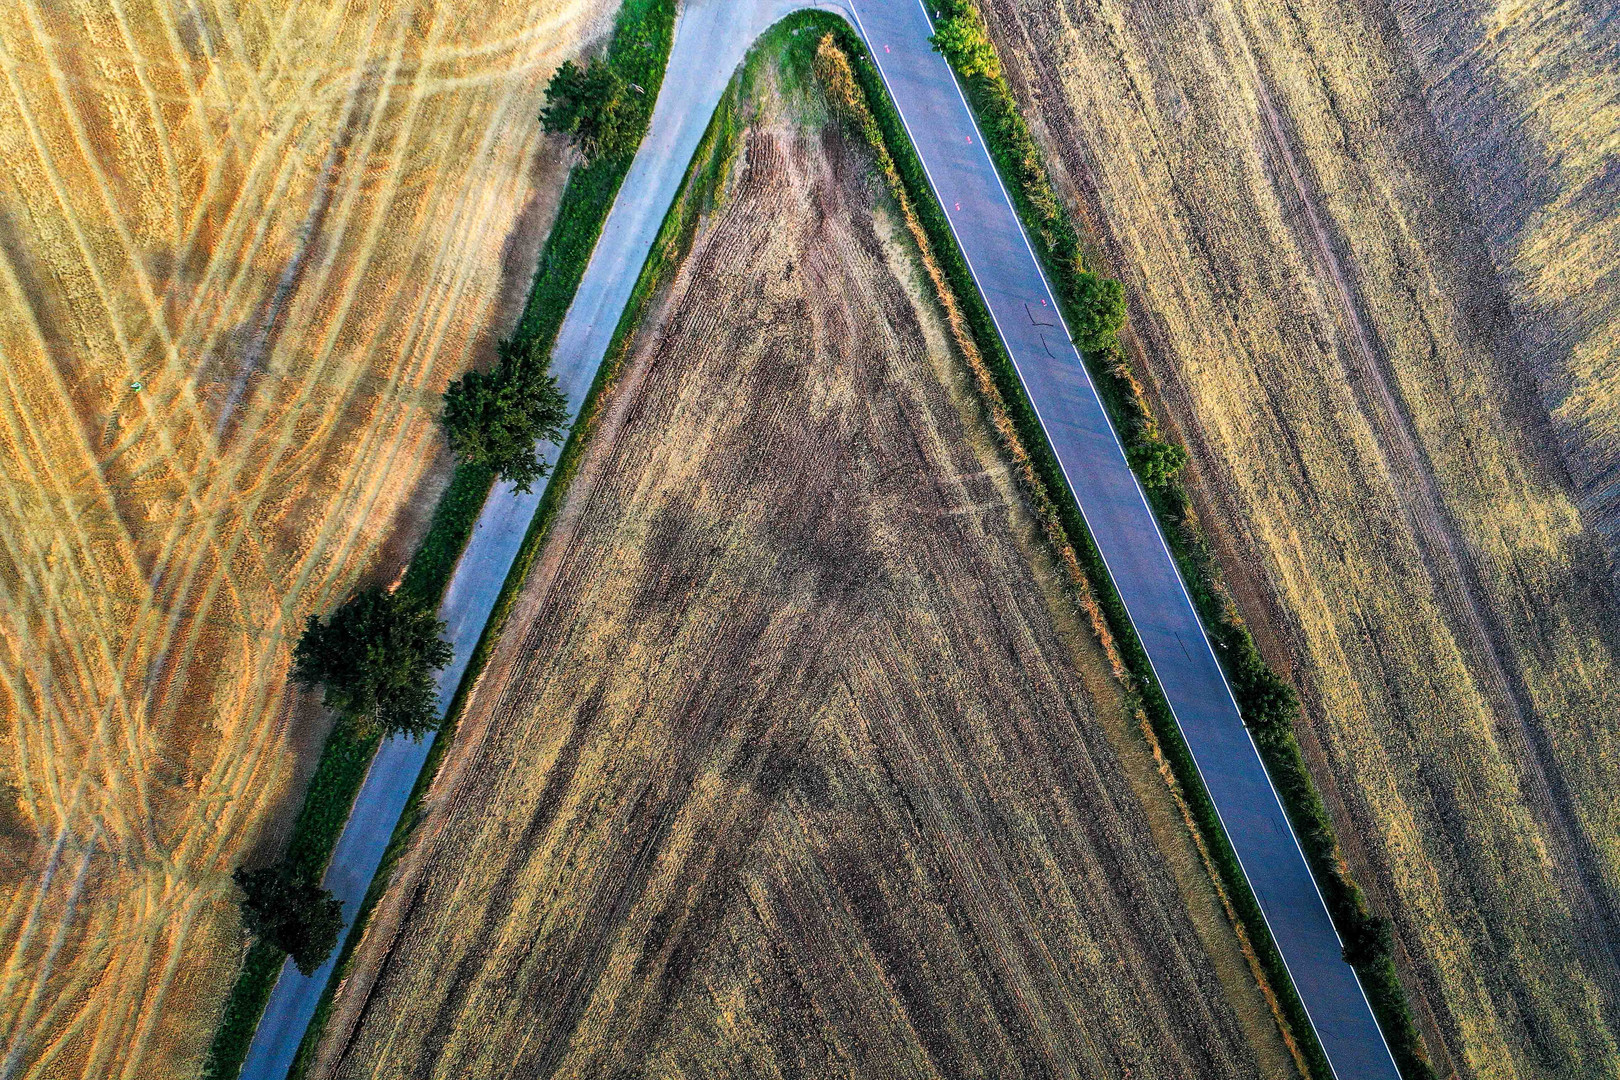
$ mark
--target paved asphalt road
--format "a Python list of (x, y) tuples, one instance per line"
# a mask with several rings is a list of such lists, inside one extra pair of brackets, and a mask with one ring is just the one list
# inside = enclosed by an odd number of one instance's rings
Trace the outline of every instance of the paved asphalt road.
[[(652, 122), (560, 333), (552, 367), (576, 412), (601, 361), (648, 253), (716, 104), (749, 45), (778, 18), (805, 6), (821, 6), (852, 19), (870, 45), (1144, 644), (1340, 1080), (1383, 1080), (1398, 1076), (1352, 970), (1340, 960), (1337, 936), (1152, 518), (1070, 339), (949, 70), (926, 42), (931, 29), (919, 0), (824, 0), (685, 0), (668, 71)], [(440, 677), (441, 709), (449, 703), (545, 489), (521, 496), (502, 483), (488, 499), (440, 608), (456, 657)], [(378, 865), (432, 742), (395, 738), (383, 743), (368, 774), (324, 880), (352, 919)], [(331, 961), (309, 978), (284, 965), (241, 1074), (248, 1080), (283, 1080), (331, 973)]]
[(1398, 1074), (1353, 970), (1341, 959), (1341, 943), (1166, 547), (1055, 304), (952, 76), (926, 40), (932, 30), (919, 0), (854, 0), (855, 14), (948, 217), (1153, 666), (1339, 1080), (1398, 1080)]

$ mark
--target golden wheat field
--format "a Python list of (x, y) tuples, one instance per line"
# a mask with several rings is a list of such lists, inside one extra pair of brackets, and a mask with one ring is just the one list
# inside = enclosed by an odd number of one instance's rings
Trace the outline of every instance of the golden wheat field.
[[(1569, 354), (1612, 359), (1613, 308), (1603, 309), (1615, 206), (1585, 189), (1614, 138), (1613, 84), (1592, 77), (1611, 60), (1591, 36), (1567, 38), (1598, 4), (1380, 4), (1349, 0), (1127, 0), (1114, 3), (995, 0), (985, 6), (1019, 96), (1110, 269), (1127, 280), (1136, 353), (1194, 453), (1193, 488), (1240, 604), (1274, 663), (1292, 667), (1308, 708), (1301, 739), (1335, 814), (1353, 872), (1397, 922), (1401, 968), (1440, 1071), (1480, 1079), (1612, 1077), (1620, 1066), (1620, 802), (1619, 604), (1598, 531), (1579, 509), (1604, 506), (1602, 485), (1573, 479), (1558, 449), (1570, 438), (1591, 439), (1600, 457), (1615, 453), (1605, 373), (1570, 388), (1556, 423), (1545, 407), (1515, 305), (1543, 305)], [(1460, 183), (1458, 170), (1473, 131), (1493, 128), (1492, 100), (1505, 102), (1556, 169), (1527, 173), (1541, 203), (1506, 185)], [(1498, 204), (1470, 201), (1488, 187)]]
[(286, 692), (288, 638), (309, 612), (331, 606), (363, 576), (396, 574), (446, 469), (434, 419), (439, 394), (516, 311), (562, 178), (557, 147), (543, 154), (536, 116), (551, 68), (608, 29), (608, 0), (504, 0), (472, 6), (433, 0), (210, 0), (20, 0), (0, 6), (0, 678), (0, 1077), (163, 1077), (195, 1072), (243, 946), (228, 873), (255, 844), (272, 844), (298, 798), (298, 763), (321, 734), (316, 710)]
[(1578, 503), (1614, 553), (1620, 553), (1620, 268), (1620, 42), (1613, 5), (1592, 0), (1538, 0), (1534, 2), (1470, 2), (1393, 4), (1391, 10), (1410, 51), (1436, 130), (1477, 213), (1476, 219), (1504, 283), (1531, 368), (1537, 375), (1575, 478)]
[(691, 251), (646, 322), (427, 800), (424, 820), (365, 936), (325, 1034), (314, 1076), (473, 1077), (526, 1074), (566, 1077), (1289, 1076), (1290, 1064), (1160, 778), (1098, 645), (1074, 608), (993, 439), (918, 261), (859, 148), (764, 66), (719, 207), (700, 221)]

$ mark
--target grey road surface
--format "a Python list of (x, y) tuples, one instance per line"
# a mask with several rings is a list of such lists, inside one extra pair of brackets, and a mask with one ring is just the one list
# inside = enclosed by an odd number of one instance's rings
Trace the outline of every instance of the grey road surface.
[[(858, 0), (809, 4), (796, 0), (685, 0), (667, 74), (650, 126), (560, 332), (552, 366), (576, 413), (589, 388), (665, 215), (727, 83), (758, 34), (791, 11), (814, 5), (853, 20), (873, 52), (1172, 706), (1339, 1080), (1387, 1080), (1398, 1076), (1352, 970), (1340, 959), (1338, 938), (1153, 519), (1066, 330), (948, 67), (927, 45), (931, 27), (919, 0)], [(452, 698), (544, 491), (521, 495), (502, 483), (488, 499), (441, 606), (456, 657), (440, 677), (440, 708)], [(324, 878), (351, 920), (378, 866), (432, 742), (392, 738), (378, 751)], [(331, 972), (332, 962), (307, 978), (286, 964), (256, 1034), (242, 1075), (250, 1080), (284, 1080)]]
[(943, 60), (927, 43), (932, 28), (920, 0), (854, 0), (856, 17), (1071, 487), (1152, 664), (1335, 1073), (1342, 1080), (1397, 1080), (1399, 1075), (1354, 972), (1341, 958), (1341, 944), (1294, 835), (1151, 513), (1071, 339), (954, 79)]

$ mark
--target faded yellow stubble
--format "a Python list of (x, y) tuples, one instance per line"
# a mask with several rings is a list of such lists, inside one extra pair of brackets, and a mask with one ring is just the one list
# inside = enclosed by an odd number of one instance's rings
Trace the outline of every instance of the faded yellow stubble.
[(607, 29), (611, 0), (496, 0), (473, 7), (439, 0), (213, 0), (21, 0), (0, 7), (0, 696), (0, 1076), (158, 1076), (195, 1073), (242, 944), (227, 874), (272, 823), (283, 825), (297, 758), (287, 685), (289, 639), (309, 612), (331, 606), (364, 575), (397, 571), (398, 552), (385, 546), (413, 496), (444, 471), (433, 419), (439, 394), (509, 314), (563, 174), (556, 146), (543, 153), (536, 117), (550, 70)]

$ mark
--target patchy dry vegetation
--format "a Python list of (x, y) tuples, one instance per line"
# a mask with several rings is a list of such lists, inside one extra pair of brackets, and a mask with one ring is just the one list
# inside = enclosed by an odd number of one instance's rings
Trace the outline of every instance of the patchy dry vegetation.
[(0, 10), (0, 368), (0, 713), (7, 725), (0, 742), (0, 1076), (162, 1076), (195, 1074), (244, 943), (229, 874), (252, 845), (276, 846), (302, 753), (319, 743), (315, 711), (286, 694), (290, 643), (310, 610), (326, 611), (363, 577), (396, 574), (447, 471), (434, 420), (445, 385), (516, 312), (562, 177), (558, 161), (535, 166), (544, 83), (557, 62), (606, 30), (612, 4), (582, 0), (464, 6), (421, 0), (302, 4), (21, 2)]
[[(1586, 355), (1592, 431), (1612, 422), (1595, 356), (1611, 319), (1601, 298), (1574, 285), (1607, 274), (1613, 202), (1589, 197), (1614, 86), (1583, 74), (1611, 64), (1577, 4), (1543, 5), (1563, 14), (1530, 28), (1505, 14), (1482, 52), (1467, 45), (1477, 5), (1399, 5), (1396, 11), (1348, 0), (1079, 3), (994, 0), (983, 5), (1007, 75), (1037, 131), (1065, 198), (1084, 213), (1098, 265), (1125, 279), (1133, 313), (1127, 342), (1193, 452), (1192, 488), (1237, 597), (1273, 663), (1291, 667), (1308, 709), (1301, 739), (1336, 816), (1354, 874), (1396, 922), (1399, 960), (1437, 1067), (1471, 1077), (1601, 1077), (1616, 1071), (1620, 932), (1620, 747), (1613, 725), (1620, 609), (1599, 540), (1576, 507), (1600, 508), (1603, 483), (1572, 482), (1530, 370), (1545, 376), (1566, 354), (1521, 339), (1508, 299), (1530, 308), (1565, 274), (1573, 298), (1553, 313), (1569, 356)], [(1517, 188), (1468, 178), (1468, 156), (1485, 169), (1479, 131), (1561, 167)], [(1491, 94), (1558, 112), (1557, 120), (1492, 127)], [(1545, 67), (1565, 91), (1542, 98), (1525, 65)], [(1520, 275), (1504, 292), (1492, 254)], [(1469, 200), (1489, 188), (1497, 202), (1476, 215)]]
[(823, 111), (799, 51), (779, 34), (747, 87), (717, 124), (741, 124), (734, 162), (595, 419), (589, 445), (423, 808), (423, 818), (337, 996), (311, 1076), (623, 1075), (814, 1076), (1288, 1076), (1292, 1067), (1153, 755), (1010, 470), (911, 241), (863, 150)]
[(1439, 138), (1477, 212), (1474, 218), (1506, 285), (1529, 367), (1536, 373), (1576, 481), (1577, 498), (1589, 524), (1607, 537), (1611, 553), (1620, 553), (1620, 230), (1620, 42), (1613, 5), (1594, 0), (1544, 0), (1530, 5), (1495, 0), (1455, 0), (1449, 3), (1399, 4), (1390, 9), (1409, 48)]

